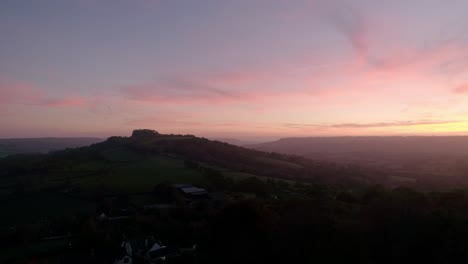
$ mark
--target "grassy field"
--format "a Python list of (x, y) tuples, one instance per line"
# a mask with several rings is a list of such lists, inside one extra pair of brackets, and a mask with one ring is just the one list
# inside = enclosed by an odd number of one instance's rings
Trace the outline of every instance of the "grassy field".
[(250, 177), (254, 177), (261, 180), (265, 181), (269, 179), (273, 180), (280, 181), (290, 184), (293, 184), (297, 182), (292, 180), (281, 179), (263, 176), (260, 176), (248, 173), (232, 171), (223, 171), (223, 175), (230, 178), (237, 180), (240, 180), (245, 179)]
[[(12, 191), (12, 187), (2, 189), (4, 200), (0, 202), (0, 211), (5, 212), (4, 217), (0, 218), (0, 227), (7, 227), (15, 223), (35, 223), (41, 219), (74, 214), (79, 211), (94, 211), (95, 205), (85, 198), (98, 194), (101, 187), (116, 193), (127, 194), (133, 194), (149, 192), (158, 184), (163, 182), (172, 183), (187, 183), (201, 185), (207, 184), (207, 178), (198, 170), (186, 168), (184, 160), (170, 157), (157, 155), (147, 156), (123, 149), (112, 149), (102, 152), (102, 159), (84, 160), (68, 166), (56, 166), (57, 169), (44, 175), (33, 175), (23, 176), (15, 179), (27, 183), (25, 196), (7, 195)], [(77, 198), (47, 191), (52, 187), (57, 187), (56, 191), (61, 188), (78, 187), (81, 191), (78, 195), (84, 199)], [(216, 168), (223, 172), (224, 176), (240, 179), (257, 176), (246, 173), (225, 171), (221, 168)], [(0, 183), (4, 186), (14, 186), (13, 178), (4, 178)], [(284, 162), (283, 166), (294, 166), (294, 163)], [(266, 163), (273, 162), (276, 160), (262, 160)], [(263, 180), (269, 179), (267, 177), (259, 177)]]
[(278, 159), (269, 158), (265, 157), (256, 157), (255, 160), (260, 163), (262, 163), (266, 165), (277, 166), (290, 167), (288, 168), (298, 169), (303, 168), (303, 166), (299, 164), (291, 162)]
[(185, 168), (183, 161), (166, 157), (156, 156), (149, 158), (127, 163), (117, 164), (111, 167), (110, 171), (105, 174), (93, 177), (76, 178), (72, 183), (80, 186), (85, 190), (94, 188), (103, 185), (114, 190), (125, 193), (142, 192), (151, 191), (155, 185), (163, 182), (176, 183), (187, 183), (200, 184), (204, 182), (204, 177), (197, 171)]
[(27, 175), (16, 178), (0, 178), (0, 191), (6, 193), (11, 193), (10, 189), (4, 188), (7, 186), (14, 186), (16, 182), (21, 182), (26, 183), (25, 188), (27, 192), (33, 192), (48, 188), (66, 185), (80, 188), (85, 191), (91, 190), (101, 186), (120, 192), (127, 193), (151, 191), (154, 186), (162, 182), (177, 183), (187, 183), (200, 184), (204, 182), (204, 178), (200, 172), (185, 167), (183, 160), (164, 156), (159, 156), (143, 157), (135, 155), (130, 152), (112, 151), (105, 153), (106, 159), (82, 162), (74, 164), (66, 169), (59, 170), (40, 175)]
[(114, 148), (116, 149), (111, 149), (101, 152), (101, 156), (106, 160), (113, 162), (132, 162), (137, 161), (143, 159), (143, 156), (137, 152), (126, 149), (118, 148)]
[[(85, 197), (96, 192), (100, 186), (104, 186), (108, 189), (124, 194), (131, 194), (152, 191), (155, 185), (163, 182), (176, 183), (204, 184), (205, 177), (199, 171), (187, 169), (184, 164), (183, 160), (160, 156), (154, 156), (149, 158), (139, 159), (135, 161), (110, 163), (106, 161), (77, 164), (71, 172), (32, 176), (28, 181), (31, 185), (24, 195), (8, 195), (9, 189), (5, 189), (5, 194), (0, 202), (0, 211), (3, 212), (0, 221), (0, 231), (4, 231), (16, 224), (35, 224), (46, 218), (51, 219), (57, 217), (72, 216), (78, 212), (94, 212), (96, 205)], [(80, 188), (82, 198), (74, 197), (48, 191), (41, 191), (41, 189), (64, 185)], [(3, 184), (12, 185), (11, 179), (4, 179)], [(101, 169), (106, 169), (103, 173), (98, 173)], [(128, 155), (124, 157), (135, 158)], [(119, 159), (124, 156), (119, 154)]]

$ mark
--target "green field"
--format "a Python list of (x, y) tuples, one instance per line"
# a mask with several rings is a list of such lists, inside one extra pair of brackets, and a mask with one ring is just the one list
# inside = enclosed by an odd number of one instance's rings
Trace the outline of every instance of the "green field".
[[(12, 177), (0, 177), (0, 209), (5, 215), (0, 221), (0, 228), (6, 229), (15, 224), (39, 223), (42, 219), (67, 216), (81, 211), (94, 212), (96, 204), (91, 198), (117, 194), (126, 194), (142, 202), (148, 198), (143, 195), (152, 191), (157, 184), (164, 183), (188, 183), (203, 186), (213, 184), (213, 179), (205, 176), (203, 170), (187, 168), (183, 158), (169, 152), (163, 155), (153, 149), (145, 150), (144, 146), (152, 146), (144, 140), (142, 146), (126, 145), (119, 144), (120, 140), (115, 138), (116, 142), (95, 146), (90, 149), (81, 149), (45, 156), (34, 156), (34, 159), (13, 159), (12, 164), (17, 161), (18, 166), (25, 162), (24, 167), (30, 170)], [(250, 161), (255, 161), (260, 168), (269, 167), (287, 168), (293, 170), (303, 168), (300, 164), (270, 157), (253, 155)], [(238, 180), (254, 177), (264, 180), (268, 178), (220, 167), (214, 162), (198, 163), (203, 168), (209, 168), (221, 172), (227, 177)], [(158, 142), (164, 140), (163, 144), (170, 144), (167, 137), (156, 137), (153, 141)], [(189, 145), (192, 138), (173, 136), (174, 140), (187, 140)], [(207, 145), (212, 143), (197, 140), (193, 149), (197, 149), (200, 142)]]
[(185, 183), (202, 184), (204, 180), (201, 173), (197, 171), (185, 168), (183, 161), (165, 157), (155, 156), (150, 158), (128, 163), (120, 164), (113, 166), (107, 174), (95, 177), (77, 178), (75, 183), (86, 189), (94, 188), (98, 186), (103, 185), (120, 192), (126, 193), (151, 191), (155, 185), (163, 182), (176, 183)]
[(303, 166), (299, 164), (287, 161), (265, 157), (255, 157), (255, 160), (260, 163), (263, 164), (273, 166), (281, 166), (290, 168), (294, 169), (298, 169), (303, 168)]
[[(154, 186), (162, 182), (175, 183), (182, 183), (203, 184), (205, 179), (199, 171), (186, 168), (183, 160), (160, 156), (154, 156), (136, 159), (130, 154), (118, 153), (118, 162), (111, 162), (104, 160), (80, 163), (63, 172), (55, 172), (44, 175), (32, 175), (20, 178), (21, 181), (27, 182), (26, 193), (22, 195), (11, 195), (13, 189), (5, 187), (14, 185), (14, 178), (6, 178), (1, 181), (3, 187), (0, 202), (0, 210), (4, 212), (0, 222), (0, 228), (7, 228), (15, 223), (36, 223), (41, 219), (61, 216), (72, 215), (77, 212), (82, 211), (94, 212), (96, 205), (86, 198), (98, 193), (100, 187), (104, 187), (117, 193), (126, 194), (149, 192), (153, 190)], [(67, 195), (43, 190), (58, 186), (77, 187), (81, 190), (77, 198)], [(124, 157), (133, 161), (122, 162)]]
[[(104, 186), (109, 189), (124, 193), (143, 192), (151, 191), (154, 186), (162, 182), (204, 184), (204, 178), (200, 172), (185, 167), (183, 160), (163, 156), (137, 157), (131, 153), (122, 153), (110, 152), (105, 154), (108, 159), (112, 155), (112, 161), (101, 159), (103, 160), (87, 161), (78, 163), (64, 169), (54, 171), (41, 175), (32, 175), (22, 176), (18, 178), (8, 178), (0, 179), (0, 191), (4, 186), (12, 186), (18, 180), (26, 184), (26, 191), (37, 191), (48, 188), (66, 185), (79, 188), (84, 191), (90, 191), (100, 186)], [(3, 192), (7, 193), (11, 191), (4, 188)]]
[(280, 179), (271, 177), (261, 176), (256, 175), (248, 173), (231, 171), (223, 171), (223, 176), (224, 176), (237, 180), (241, 180), (253, 177), (264, 181), (270, 179), (270, 180), (281, 181), (289, 184), (293, 184), (297, 182), (293, 180)]

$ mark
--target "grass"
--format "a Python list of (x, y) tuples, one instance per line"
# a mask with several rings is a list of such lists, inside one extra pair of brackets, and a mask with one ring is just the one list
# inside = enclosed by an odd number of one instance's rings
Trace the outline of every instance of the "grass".
[[(195, 170), (187, 169), (182, 160), (175, 159), (161, 156), (153, 156), (153, 157), (132, 162), (122, 162), (109, 165), (105, 161), (86, 164), (81, 164), (75, 168), (72, 176), (66, 173), (62, 175), (56, 173), (41, 177), (37, 176), (34, 186), (46, 187), (66, 183), (72, 186), (80, 187), (84, 192), (92, 190), (101, 185), (121, 193), (129, 193), (148, 192), (153, 190), (154, 186), (162, 182), (204, 184), (205, 178), (201, 173)], [(0, 228), (7, 228), (14, 224), (22, 224), (37, 223), (40, 219), (61, 216), (72, 215), (77, 212), (82, 211), (94, 211), (95, 205), (89, 201), (60, 194), (38, 191), (39, 188), (34, 188), (36, 191), (30, 191), (26, 194), (15, 199), (4, 200), (0, 202), (0, 209), (3, 214), (0, 220)], [(104, 172), (101, 174), (88, 174), (95, 169), (100, 169), (105, 168), (110, 168), (110, 172)], [(83, 169), (81, 176), (79, 170)]]
[(120, 148), (114, 148), (116, 149), (111, 149), (101, 152), (101, 156), (105, 159), (112, 162), (132, 162), (137, 161), (142, 159), (143, 157), (142, 155), (134, 151), (126, 149)]
[[(50, 172), (45, 175), (35, 175), (23, 176), (20, 180), (27, 183), (27, 191), (38, 191), (44, 188), (66, 185), (78, 187), (85, 192), (92, 192), (100, 186), (104, 186), (109, 189), (121, 193), (130, 193), (149, 192), (158, 184), (163, 182), (174, 183), (189, 183), (201, 185), (206, 185), (206, 179), (200, 171), (186, 168), (183, 160), (166, 156), (157, 155), (146, 157), (129, 149), (121, 148), (113, 148), (100, 153), (103, 159), (97, 160), (83, 161), (72, 165), (60, 171)], [(269, 164), (279, 166), (286, 166), (292, 168), (300, 168), (301, 165), (286, 161), (261, 157), (257, 157), (258, 161), (264, 164)], [(206, 167), (210, 167), (222, 171), (225, 176), (237, 179), (241, 179), (249, 177), (258, 177), (255, 175), (246, 173), (226, 171), (222, 168), (205, 164), (201, 164)], [(266, 177), (259, 177), (263, 180), (269, 179)]]
[(100, 176), (84, 178), (75, 182), (79, 185), (87, 189), (96, 187), (100, 185), (104, 185), (110, 188), (123, 193), (144, 192), (151, 191), (155, 185), (163, 182), (176, 183), (182, 183), (186, 182), (190, 183), (199, 184), (204, 182), (204, 177), (197, 171), (185, 168), (184, 162), (180, 160), (158, 156), (153, 157), (130, 163), (119, 164), (113, 167), (109, 173)]
[(289, 184), (293, 184), (297, 182), (293, 180), (281, 179), (270, 177), (264, 176), (260, 176), (253, 174), (241, 172), (231, 171), (223, 171), (223, 176), (234, 179), (235, 180), (240, 180), (245, 179), (250, 177), (254, 177), (261, 180), (265, 181), (269, 179), (277, 181), (281, 181)]
[(287, 161), (276, 159), (265, 157), (256, 157), (255, 160), (260, 163), (267, 164), (265, 165), (280, 166), (287, 167), (295, 169), (299, 169), (304, 167), (303, 166), (299, 164)]
[[(19, 181), (27, 183), (26, 190), (29, 192), (37, 192), (45, 188), (60, 186), (65, 184), (70, 186), (79, 187), (85, 191), (90, 191), (99, 186), (105, 186), (110, 189), (123, 193), (146, 192), (151, 191), (155, 185), (163, 182), (176, 183), (183, 183), (204, 184), (204, 176), (198, 171), (186, 168), (183, 160), (164, 156), (153, 156), (148, 158), (144, 158), (131, 151), (119, 149), (104, 152), (106, 159), (83, 162), (75, 164), (64, 170), (51, 172), (44, 175), (29, 175), (18, 178), (4, 178), (0, 177), (0, 191), (2, 186), (7, 186)], [(6, 189), (2, 191), (7, 194), (12, 191)]]

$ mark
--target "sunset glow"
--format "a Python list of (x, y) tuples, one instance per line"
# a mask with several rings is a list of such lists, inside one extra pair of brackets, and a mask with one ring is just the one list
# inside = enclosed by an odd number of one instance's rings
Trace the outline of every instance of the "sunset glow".
[(0, 3), (0, 137), (87, 136), (127, 135), (133, 128), (150, 128), (165, 133), (187, 133), (210, 137), (230, 137), (250, 139), (269, 139), (291, 136), (388, 135), (468, 135), (468, 5), (466, 0), (423, 1), (325, 0), (240, 0), (224, 1), (210, 0), (188, 1), (156, 0), (109, 1), (92, 0), (58, 1), (54, 0), (32, 1), (7, 0)]

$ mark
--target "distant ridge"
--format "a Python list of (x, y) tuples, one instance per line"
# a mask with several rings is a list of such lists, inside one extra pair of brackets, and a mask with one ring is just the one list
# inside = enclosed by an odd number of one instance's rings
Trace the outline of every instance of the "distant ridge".
[(409, 153), (458, 154), (468, 154), (468, 136), (343, 136), (339, 137), (306, 137), (282, 138), (276, 141), (252, 145), (248, 146), (254, 149), (265, 151), (301, 155), (313, 153), (332, 153), (355, 152), (382, 152), (402, 154)]
[(255, 144), (260, 144), (258, 143), (253, 141), (241, 140), (233, 138), (212, 138), (212, 140), (223, 142), (233, 145), (240, 146), (247, 146)]
[(62, 138), (56, 137), (47, 137), (45, 138), (18, 138), (0, 139), (0, 157), (4, 157), (10, 155), (16, 154), (37, 153), (46, 153), (52, 151), (60, 150), (68, 148), (74, 148), (86, 146), (100, 142), (105, 140), (100, 138), (84, 137), (66, 137)]

